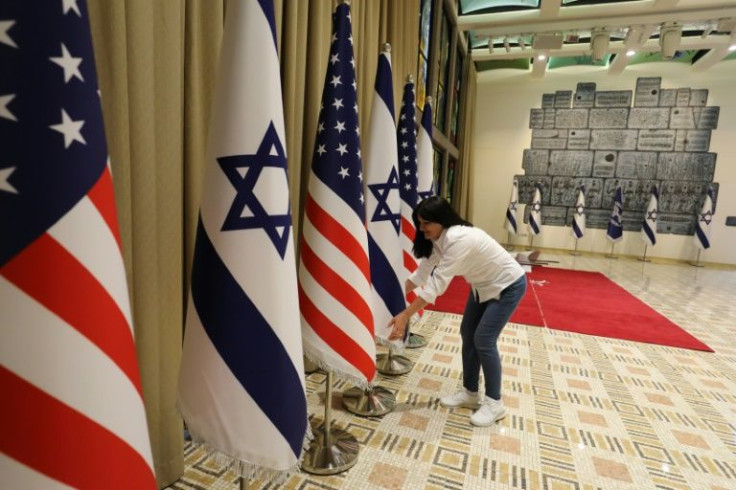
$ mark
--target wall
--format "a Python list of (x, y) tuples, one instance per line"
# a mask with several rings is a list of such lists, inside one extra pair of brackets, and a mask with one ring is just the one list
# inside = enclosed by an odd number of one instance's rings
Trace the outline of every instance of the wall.
[[(717, 154), (714, 181), (720, 184), (715, 218), (711, 226), (711, 248), (701, 253), (701, 261), (736, 265), (736, 227), (725, 227), (725, 217), (736, 215), (736, 92), (736, 60), (723, 61), (704, 73), (694, 73), (688, 64), (664, 62), (632, 65), (619, 75), (610, 76), (605, 68), (580, 66), (549, 70), (543, 79), (533, 79), (528, 73), (517, 70), (494, 70), (479, 73), (471, 177), (471, 221), (503, 243), (507, 242), (507, 234), (503, 226), (514, 174), (523, 174), (522, 163), (523, 150), (530, 147), (531, 133), (529, 126), (530, 109), (541, 107), (542, 95), (560, 90), (574, 90), (579, 82), (594, 82), (599, 90), (635, 90), (637, 77), (662, 77), (662, 88), (709, 89), (708, 106), (720, 106), (719, 127), (712, 132), (710, 151)], [(693, 260), (697, 254), (691, 236), (660, 234), (656, 246), (647, 248), (647, 256), (685, 260)], [(569, 227), (543, 226), (543, 232), (534, 238), (534, 246), (573, 250), (575, 243)], [(612, 243), (605, 238), (605, 230), (589, 229), (578, 244), (578, 250), (606, 253), (610, 252)], [(625, 232), (623, 240), (615, 244), (614, 253), (641, 257), (645, 246), (638, 232)], [(511, 239), (518, 244), (530, 244), (525, 224), (520, 223), (520, 233)], [(524, 206), (520, 206), (519, 215), (521, 221)]]

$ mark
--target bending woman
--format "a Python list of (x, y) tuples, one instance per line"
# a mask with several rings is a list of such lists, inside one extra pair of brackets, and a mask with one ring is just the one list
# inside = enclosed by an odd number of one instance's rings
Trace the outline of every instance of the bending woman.
[[(514, 257), (485, 232), (460, 217), (445, 199), (431, 196), (417, 204), (412, 217), (417, 230), (412, 251), (416, 257), (422, 259), (417, 270), (410, 276), (405, 285), (407, 292), (417, 289), (417, 297), (407, 308), (392, 319), (389, 325), (393, 327), (390, 339), (403, 338), (408, 318), (444, 293), (454, 276), (462, 276), (470, 283), (471, 289), (460, 327), (462, 342), (463, 389), (453, 395), (441, 398), (440, 403), (446, 407), (464, 407), (477, 409), (470, 418), (471, 425), (487, 427), (507, 415), (501, 399), (501, 362), (497, 346), (498, 337), (526, 291), (526, 274)], [(482, 368), (485, 382), (484, 392), (479, 394), (479, 376)]]

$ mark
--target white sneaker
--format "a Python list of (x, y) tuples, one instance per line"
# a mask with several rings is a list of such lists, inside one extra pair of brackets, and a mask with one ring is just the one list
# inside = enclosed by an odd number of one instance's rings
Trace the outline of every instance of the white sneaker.
[(486, 396), (483, 401), (479, 409), (471, 416), (470, 421), (473, 426), (484, 427), (492, 425), (506, 416), (506, 410), (501, 400), (495, 400)]
[(481, 404), (479, 393), (471, 392), (464, 388), (462, 390), (452, 395), (440, 398), (440, 404), (447, 408), (464, 407), (474, 409), (480, 408)]

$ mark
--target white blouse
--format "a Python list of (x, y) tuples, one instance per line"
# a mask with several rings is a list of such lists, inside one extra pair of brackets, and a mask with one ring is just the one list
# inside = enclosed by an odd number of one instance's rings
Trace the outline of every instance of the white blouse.
[(468, 281), (475, 292), (479, 303), (499, 298), (501, 292), (525, 274), (524, 269), (501, 245), (481, 229), (469, 226), (457, 225), (444, 229), (440, 236), (433, 244), (433, 250), (430, 257), (421, 260), (418, 268), (408, 279), (419, 287), (415, 293), (429, 303), (434, 303), (437, 297), (445, 292), (454, 276), (462, 276)]

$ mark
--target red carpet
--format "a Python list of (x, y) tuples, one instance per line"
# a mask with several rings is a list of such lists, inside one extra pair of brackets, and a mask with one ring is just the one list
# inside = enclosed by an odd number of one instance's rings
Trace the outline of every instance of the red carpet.
[[(532, 272), (528, 274), (529, 284), (526, 294), (510, 321), (517, 323), (546, 327), (558, 330), (689, 349), (713, 352), (709, 347), (600, 273), (545, 267), (534, 267)], [(426, 309), (462, 314), (469, 292), (469, 285), (461, 278), (455, 278), (445, 294)]]

